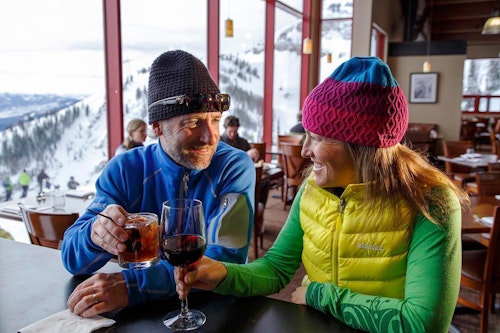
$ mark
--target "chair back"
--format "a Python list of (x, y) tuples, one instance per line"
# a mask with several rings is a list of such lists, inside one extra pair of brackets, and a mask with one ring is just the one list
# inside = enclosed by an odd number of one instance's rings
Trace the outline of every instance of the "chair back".
[(265, 160), (266, 148), (266, 144), (265, 142), (261, 142), (259, 143), (249, 143), (251, 147), (252, 148), (256, 148), (259, 153), (259, 160)]
[(495, 140), (491, 143), (492, 147), (492, 153), (495, 154), (500, 157), (500, 140)]
[[(299, 135), (278, 135), (278, 149), (282, 151), (282, 143), (289, 143), (297, 145), (301, 145), (302, 143), (303, 136)], [(278, 155), (278, 163), (279, 167), (283, 169), (284, 167), (284, 160), (282, 155)]]
[(494, 217), (492, 225), (490, 232), (490, 237), (488, 247), (488, 252), (486, 260), (485, 270), (483, 279), (488, 283), (488, 281), (491, 281), (491, 291), (494, 293), (500, 292), (500, 225), (500, 206), (496, 206), (494, 210)]
[[(443, 143), (444, 156), (451, 158), (458, 157), (461, 155), (466, 153), (467, 149), (474, 148), (473, 141), (448, 141), (444, 140)], [(445, 162), (446, 173), (449, 175), (453, 175), (455, 173), (467, 173), (471, 171), (469, 167), (463, 166), (448, 162)]]
[(488, 332), (488, 318), (490, 310), (494, 307), (495, 294), (500, 292), (500, 243), (500, 206), (496, 206), (493, 211), (493, 222), (489, 233), (490, 239), (488, 246), (485, 250), (468, 250), (462, 252), (462, 265), (460, 287), (476, 291), (479, 295), (475, 293), (459, 293), (458, 303), (474, 310), (480, 311), (480, 323), (479, 332), (484, 333)]
[(500, 194), (500, 171), (494, 171), (488, 172), (480, 172), (476, 173), (477, 195), (480, 196), (492, 196)]
[(29, 209), (22, 205), (20, 205), (21, 214), (30, 238), (32, 244), (58, 249), (61, 242), (64, 236), (64, 232), (78, 219), (79, 215), (78, 213), (65, 213), (61, 214), (37, 211)]
[(487, 171), (491, 172), (492, 171), (500, 171), (500, 162), (494, 162), (492, 163), (488, 163)]
[(263, 166), (261, 165), (255, 164), (255, 171), (256, 175), (255, 190), (254, 201), (255, 199), (254, 218), (254, 228), (253, 232), (254, 246), (254, 259), (258, 258), (258, 240), (260, 237), (262, 245), (263, 230), (263, 226), (264, 204), (260, 202), (260, 190), (263, 171)]
[(461, 123), (460, 134), (460, 140), (475, 140), (476, 136), (477, 128), (477, 122), (471, 121), (465, 121)]
[[(301, 156), (302, 145), (283, 142), (281, 145), (284, 162), (284, 196), (283, 200), (285, 208), (290, 201), (295, 197), (297, 191), (303, 180), (303, 172), (311, 163), (310, 159)], [(290, 190), (292, 191), (290, 196)]]

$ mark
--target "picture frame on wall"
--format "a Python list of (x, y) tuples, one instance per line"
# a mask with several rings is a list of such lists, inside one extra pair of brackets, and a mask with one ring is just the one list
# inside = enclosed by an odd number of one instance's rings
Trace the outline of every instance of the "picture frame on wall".
[(410, 103), (437, 103), (438, 72), (430, 72), (428, 73), (410, 73)]

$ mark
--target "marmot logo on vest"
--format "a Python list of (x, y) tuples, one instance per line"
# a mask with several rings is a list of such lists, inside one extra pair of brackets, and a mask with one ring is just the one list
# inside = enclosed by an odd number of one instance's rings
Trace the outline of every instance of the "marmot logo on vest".
[(372, 245), (361, 243), (357, 243), (357, 247), (360, 248), (371, 250), (378, 251), (383, 251), (383, 247), (380, 245)]

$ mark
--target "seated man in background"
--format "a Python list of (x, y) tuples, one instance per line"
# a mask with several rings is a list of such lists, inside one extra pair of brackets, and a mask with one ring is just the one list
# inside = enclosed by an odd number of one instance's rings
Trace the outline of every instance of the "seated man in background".
[[(113, 256), (125, 251), (128, 234), (123, 228), (128, 213), (150, 212), (161, 216), (162, 204), (167, 200), (182, 198), (194, 198), (203, 201), (207, 238), (206, 255), (215, 259), (238, 263), (246, 262), (253, 226), (255, 171), (251, 159), (243, 152), (220, 142), (220, 123), (222, 112), (228, 110), (230, 102), (229, 95), (221, 93), (204, 64), (191, 54), (178, 50), (164, 53), (152, 63), (148, 87), (149, 121), (155, 134), (159, 138), (158, 142), (139, 149), (130, 149), (114, 157), (109, 161), (96, 182), (96, 194), (89, 208), (111, 218), (106, 218), (89, 211), (82, 215), (65, 233), (62, 249), (63, 264), (70, 273), (77, 275), (93, 273), (107, 263)], [(163, 259), (159, 264), (144, 270), (124, 270), (118, 273), (95, 275), (78, 285), (68, 299), (68, 306), (71, 311), (84, 318), (152, 300), (176, 295), (173, 266)]]
[(225, 132), (222, 134), (220, 140), (234, 147), (242, 150), (246, 152), (251, 157), (254, 162), (257, 162), (265, 157), (260, 155), (257, 149), (251, 147), (248, 141), (238, 135), (238, 130), (240, 125), (238, 117), (233, 116), (229, 116), (225, 119), (224, 124)]
[[(221, 141), (246, 152), (254, 162), (258, 162), (259, 160), (263, 160), (265, 156), (260, 156), (259, 152), (256, 148), (252, 148), (247, 140), (243, 138), (238, 135), (238, 130), (240, 125), (238, 117), (233, 116), (229, 116), (225, 118), (224, 124), (225, 132), (221, 136)], [(266, 205), (269, 191), (270, 185), (269, 179), (263, 178), (260, 183), (260, 202)]]

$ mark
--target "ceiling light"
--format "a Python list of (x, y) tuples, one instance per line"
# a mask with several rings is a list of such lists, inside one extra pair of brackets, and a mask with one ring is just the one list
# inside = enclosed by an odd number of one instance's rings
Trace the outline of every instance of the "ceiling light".
[(313, 40), (308, 37), (304, 39), (303, 44), (303, 53), (306, 54), (312, 54), (313, 44)]
[(486, 21), (483, 27), (483, 29), (481, 33), (485, 35), (494, 34), (500, 34), (500, 11), (499, 9), (495, 9), (492, 13), (490, 18)]
[(233, 20), (229, 18), (225, 20), (225, 37), (233, 37)]

